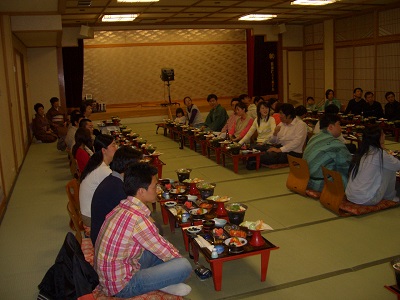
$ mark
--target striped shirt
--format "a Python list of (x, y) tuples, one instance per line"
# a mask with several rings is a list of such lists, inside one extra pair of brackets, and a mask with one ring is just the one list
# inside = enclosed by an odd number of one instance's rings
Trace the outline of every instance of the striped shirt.
[(324, 184), (322, 169), (321, 167), (323, 166), (331, 170), (338, 171), (341, 175), (343, 181), (344, 187), (346, 187), (348, 178), (348, 170), (352, 157), (346, 146), (340, 141), (329, 133), (325, 128), (321, 132), (311, 138), (306, 147), (303, 157), (308, 163), (310, 174), (310, 180), (308, 184), (308, 188), (317, 191), (321, 192), (323, 188)]
[(95, 250), (94, 267), (99, 276), (100, 286), (101, 291), (109, 296), (115, 295), (123, 289), (140, 268), (139, 260), (144, 250), (147, 250), (151, 252), (163, 261), (168, 261), (174, 258), (181, 257), (177, 249), (160, 235), (150, 216), (150, 211), (145, 204), (135, 197), (129, 196), (126, 200), (122, 200), (119, 205), (108, 214), (100, 230), (95, 246)]

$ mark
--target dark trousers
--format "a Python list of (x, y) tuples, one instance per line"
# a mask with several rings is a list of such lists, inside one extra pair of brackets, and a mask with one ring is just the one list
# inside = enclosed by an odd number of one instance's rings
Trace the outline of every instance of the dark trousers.
[(280, 153), (272, 152), (266, 152), (260, 156), (260, 163), (266, 165), (279, 164), (283, 164), (288, 163), (288, 160), (287, 155), (290, 155), (298, 158), (302, 158), (302, 153), (297, 153), (292, 151), (290, 152), (278, 152)]

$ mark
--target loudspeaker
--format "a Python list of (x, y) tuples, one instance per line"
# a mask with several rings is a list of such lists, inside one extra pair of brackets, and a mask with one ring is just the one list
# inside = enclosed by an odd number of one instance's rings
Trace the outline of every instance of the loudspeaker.
[(174, 79), (174, 69), (168, 68), (162, 68), (161, 71), (161, 75), (160, 77), (162, 81), (173, 81)]
[(80, 37), (84, 39), (93, 39), (94, 37), (94, 31), (91, 27), (83, 25), (81, 25), (80, 33)]

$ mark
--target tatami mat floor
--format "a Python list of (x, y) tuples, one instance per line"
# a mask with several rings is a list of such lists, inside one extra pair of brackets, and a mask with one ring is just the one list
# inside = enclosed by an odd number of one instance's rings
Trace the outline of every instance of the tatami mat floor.
[[(191, 176), (218, 183), (214, 193), (232, 196), (234, 201), (242, 202), (249, 206), (246, 216), (248, 220), (262, 219), (276, 230), (262, 234), (281, 249), (272, 251), (266, 282), (260, 282), (260, 257), (256, 256), (223, 264), (222, 292), (215, 292), (212, 280), (201, 281), (194, 275), (187, 281), (193, 289), (188, 299), (343, 299), (395, 299), (394, 295), (385, 289), (383, 285), (395, 283), (395, 278), (389, 264), (390, 259), (400, 254), (400, 243), (394, 239), (400, 224), (400, 207), (359, 217), (339, 217), (325, 209), (316, 201), (290, 192), (285, 186), (288, 168), (273, 170), (263, 168), (258, 171), (248, 171), (240, 164), (238, 175), (233, 173), (231, 163), (225, 168), (187, 148), (180, 150), (177, 143), (160, 133), (156, 136), (154, 123), (130, 124), (133, 130), (139, 133), (164, 154), (160, 157), (166, 164), (163, 170), (163, 177), (176, 179), (175, 169), (185, 167), (193, 169)], [(70, 178), (66, 154), (56, 150), (55, 144), (32, 144), (27, 155), (0, 228), (0, 299), (37, 299), (37, 286), (54, 260), (69, 229), (66, 203), (65, 185)], [(168, 227), (164, 226), (165, 237), (178, 247), (184, 256), (189, 257), (184, 249), (180, 232), (172, 234)], [(387, 140), (387, 148), (400, 150), (400, 144)], [(208, 266), (202, 258), (201, 263)]]

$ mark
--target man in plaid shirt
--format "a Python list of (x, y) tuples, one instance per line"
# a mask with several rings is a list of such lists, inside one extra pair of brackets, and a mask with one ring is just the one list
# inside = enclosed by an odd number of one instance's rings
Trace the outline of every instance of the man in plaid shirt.
[(190, 274), (192, 270), (190, 263), (180, 255), (177, 249), (160, 235), (150, 215), (150, 211), (146, 204), (155, 202), (157, 198), (156, 190), (157, 178), (157, 169), (146, 163), (138, 163), (129, 167), (125, 173), (124, 186), (126, 194), (130, 195), (108, 214), (100, 230), (95, 246), (95, 252), (94, 267), (99, 276), (100, 286), (101, 291), (109, 296), (128, 298), (156, 290), (161, 290), (167, 293), (182, 296), (189, 294), (191, 290), (190, 286), (182, 283)]

